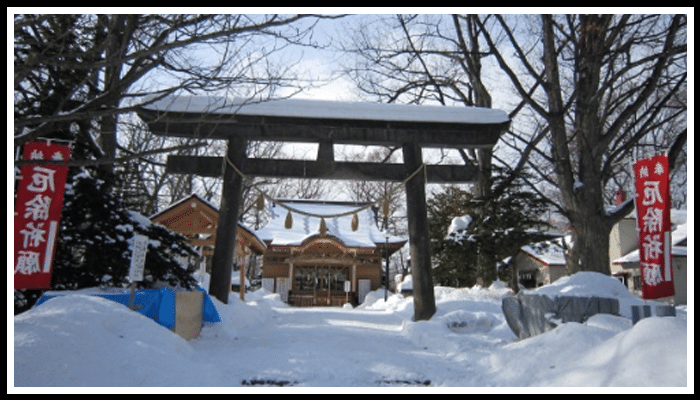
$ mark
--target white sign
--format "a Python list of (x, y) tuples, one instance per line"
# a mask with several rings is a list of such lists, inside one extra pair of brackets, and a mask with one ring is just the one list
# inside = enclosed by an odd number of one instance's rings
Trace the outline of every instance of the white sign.
[(351, 290), (351, 282), (349, 281), (345, 281), (344, 284), (344, 291), (346, 292), (350, 292)]
[(143, 280), (145, 260), (147, 251), (148, 237), (144, 235), (135, 234), (131, 245), (132, 255), (129, 273), (129, 278), (131, 282), (141, 281)]

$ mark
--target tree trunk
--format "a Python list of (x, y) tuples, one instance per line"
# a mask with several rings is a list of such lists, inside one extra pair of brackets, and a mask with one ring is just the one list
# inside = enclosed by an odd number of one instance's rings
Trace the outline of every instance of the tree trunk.
[(611, 275), (609, 253), (609, 237), (612, 226), (609, 219), (594, 215), (584, 212), (571, 219), (572, 229), (572, 243), (566, 261), (567, 273), (572, 274), (581, 271), (590, 271), (602, 273), (606, 275)]

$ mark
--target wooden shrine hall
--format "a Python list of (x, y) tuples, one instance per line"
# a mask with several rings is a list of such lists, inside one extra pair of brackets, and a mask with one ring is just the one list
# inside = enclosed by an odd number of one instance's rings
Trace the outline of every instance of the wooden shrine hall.
[[(228, 301), (228, 278), (235, 246), (236, 230), (229, 228), (237, 225), (243, 179), (256, 176), (323, 179), (373, 180), (403, 182), (405, 187), (412, 270), (415, 320), (429, 320), (436, 310), (431, 271), (425, 189), (425, 183), (467, 183), (476, 181), (479, 171), (474, 165), (425, 165), (421, 148), (491, 149), (510, 124), (509, 116), (503, 111), (485, 108), (386, 104), (284, 99), (259, 102), (211, 96), (175, 96), (156, 99), (138, 109), (137, 113), (154, 135), (227, 140), (227, 154), (223, 157), (169, 156), (167, 169), (173, 173), (191, 173), (207, 176), (223, 177), (222, 198), (209, 293), (224, 303)], [(246, 150), (249, 141), (301, 142), (318, 144), (317, 160), (287, 160), (247, 157)], [(403, 157), (403, 163), (384, 163), (335, 161), (333, 145), (371, 145), (400, 147)]]
[[(279, 293), (282, 300), (292, 305), (303, 306), (341, 306), (347, 303), (355, 305), (361, 303), (370, 291), (379, 289), (382, 284), (382, 277), (386, 269), (382, 267), (383, 261), (405, 245), (406, 238), (385, 235), (377, 226), (375, 213), (370, 204), (347, 202), (308, 200), (274, 200), (269, 208), (270, 220), (265, 226), (255, 232), (267, 245), (262, 268), (262, 287), (270, 292)], [(323, 219), (313, 215), (327, 215)]]
[[(191, 194), (168, 206), (163, 210), (151, 216), (149, 220), (164, 226), (173, 231), (181, 234), (187, 238), (190, 245), (198, 249), (209, 269), (214, 250), (219, 214), (217, 207), (195, 194)], [(243, 225), (239, 223), (236, 236), (235, 249), (231, 262), (244, 267), (252, 255), (262, 255), (266, 249), (264, 242), (256, 236), (254, 232)], [(243, 297), (243, 291), (241, 291), (241, 297)]]

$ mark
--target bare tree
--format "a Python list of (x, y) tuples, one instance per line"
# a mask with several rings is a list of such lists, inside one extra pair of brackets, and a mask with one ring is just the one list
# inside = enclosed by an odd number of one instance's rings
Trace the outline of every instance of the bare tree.
[[(359, 27), (351, 42), (344, 48), (356, 56), (356, 65), (347, 69), (348, 74), (353, 78), (362, 92), (383, 101), (417, 103), (436, 102), (442, 105), (459, 105), (491, 108), (492, 97), (485, 84), (482, 69), (482, 60), (489, 54), (482, 50), (483, 43), (480, 39), (482, 27), (477, 21), (480, 17), (475, 15), (460, 16), (456, 15), (448, 16), (397, 15), (378, 19), (372, 23), (382, 26), (363, 25)], [(458, 149), (464, 163), (476, 166), (479, 172), (472, 189), (477, 199), (483, 200), (491, 196), (492, 149)], [(480, 270), (485, 281), (489, 282), (495, 278), (495, 261), (480, 258)]]
[[(379, 230), (390, 232), (395, 235), (403, 235), (407, 234), (406, 220), (401, 216), (405, 214), (405, 193), (400, 182), (352, 180), (354, 181), (346, 181), (343, 185), (345, 194), (353, 201), (364, 203), (375, 203), (375, 210)], [(380, 169), (382, 163), (395, 162), (397, 148), (378, 147), (369, 148), (364, 151), (354, 153), (346, 148), (345, 155), (348, 160), (375, 162)]]
[(538, 47), (527, 47), (504, 17), (496, 16), (500, 28), (507, 38), (515, 56), (509, 58), (485, 30), (485, 37), (502, 70), (537, 121), (537, 129), (547, 137), (546, 144), (534, 150), (538, 155), (536, 163), (529, 163), (542, 180), (557, 188), (558, 201), (552, 203), (571, 224), (574, 243), (567, 258), (567, 266), (570, 272), (585, 270), (610, 273), (607, 250), (609, 233), (614, 223), (633, 210), (632, 199), (612, 213), (605, 203), (604, 188), (617, 171), (617, 166), (631, 155), (632, 150), (659, 129), (665, 130), (675, 140), (684, 141), (685, 106), (671, 112), (672, 102), (685, 87), (687, 76), (686, 64), (686, 17), (682, 15), (561, 16), (543, 15), (538, 20)]
[[(532, 170), (538, 179), (529, 181), (531, 189), (539, 193), (567, 219), (572, 230), (575, 244), (567, 258), (570, 271), (589, 270), (609, 273), (607, 243), (611, 226), (634, 208), (631, 200), (611, 213), (605, 200), (611, 197), (605, 190), (623, 171), (635, 153), (660, 151), (652, 143), (664, 144), (674, 160), (681, 154), (685, 140), (685, 93), (687, 82), (686, 15), (613, 15), (471, 16), (399, 16), (366, 21), (347, 50), (357, 55), (357, 64), (346, 70), (363, 92), (384, 101), (423, 102), (488, 106), (497, 99), (497, 107), (507, 109), (513, 121), (511, 128), (497, 144), (498, 152), (491, 154), (462, 151), (465, 161), (478, 165), (485, 174), (492, 161), (510, 169), (513, 178), (524, 169)], [(494, 189), (483, 177), (475, 192), (487, 195), (487, 190), (500, 191), (509, 180)]]
[[(100, 157), (115, 158), (118, 145), (117, 134), (118, 117), (145, 103), (173, 93), (188, 92), (214, 92), (240, 96), (261, 97), (271, 96), (281, 86), (299, 87), (291, 70), (294, 62), (289, 60), (274, 65), (269, 56), (292, 44), (313, 45), (310, 34), (318, 17), (309, 15), (117, 15), (33, 15), (21, 14), (14, 17), (15, 48), (14, 81), (16, 111), (14, 120), (16, 145), (51, 133), (57, 126), (78, 121), (92, 121), (93, 130), (82, 137)], [(49, 82), (56, 73), (70, 76), (71, 81), (57, 89)], [(36, 102), (43, 105), (40, 114), (31, 108)], [(21, 103), (26, 109), (17, 109)]]

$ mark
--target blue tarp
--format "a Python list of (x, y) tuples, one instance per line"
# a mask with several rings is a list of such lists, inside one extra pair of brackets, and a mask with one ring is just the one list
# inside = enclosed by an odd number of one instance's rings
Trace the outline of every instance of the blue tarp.
[[(136, 311), (154, 320), (159, 324), (169, 329), (173, 327), (175, 322), (175, 291), (167, 288), (159, 289), (147, 289), (137, 290), (135, 293), (134, 306), (142, 306)], [(111, 291), (102, 293), (99, 289), (94, 290), (82, 291), (53, 291), (44, 293), (35, 304), (35, 307), (52, 298), (69, 294), (83, 294), (101, 297), (128, 306), (130, 297), (130, 291)], [(203, 292), (203, 322), (219, 322), (221, 321), (217, 311), (211, 299), (205, 291), (201, 287), (196, 287), (196, 289)]]

